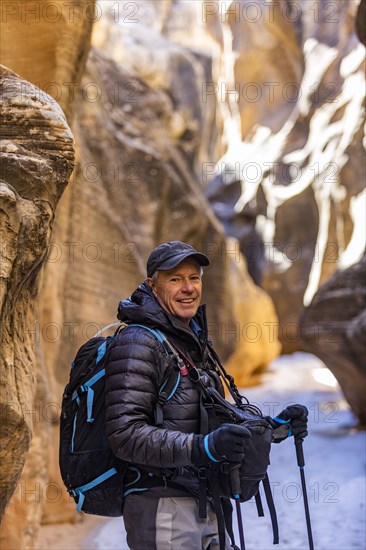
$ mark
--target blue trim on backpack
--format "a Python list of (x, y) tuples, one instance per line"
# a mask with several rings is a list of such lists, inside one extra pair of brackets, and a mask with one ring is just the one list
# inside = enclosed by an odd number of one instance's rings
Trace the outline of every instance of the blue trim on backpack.
[(136, 479), (132, 481), (125, 485), (125, 487), (131, 487), (129, 486), (133, 485), (139, 481), (141, 477), (141, 473), (139, 469), (138, 471), (138, 468), (132, 466), (127, 469), (130, 470), (134, 471), (138, 474), (137, 475)]
[(84, 392), (88, 392), (90, 387), (93, 385), (105, 375), (105, 369), (103, 369), (97, 373), (91, 378), (82, 385), (81, 385), (73, 392), (72, 396), (72, 400), (74, 400), (78, 398), (78, 391)]
[(92, 416), (92, 412), (94, 396), (94, 391), (91, 387), (87, 387), (87, 420), (85, 420), (89, 423), (91, 423), (95, 420), (94, 419)]
[(82, 385), (76, 390), (72, 393), (72, 400), (77, 400), (78, 406), (80, 403), (78, 392), (87, 392), (87, 423), (91, 423), (95, 420), (92, 416), (92, 412), (94, 396), (94, 390), (90, 387), (102, 378), (105, 374), (105, 369), (103, 369), (97, 373), (91, 378)]
[(84, 392), (87, 391), (84, 386), (85, 385), (81, 385), (77, 388), (78, 389), (74, 391), (72, 395), (72, 401), (75, 400), (77, 400), (77, 403), (79, 406), (80, 402), (78, 391)]
[[(166, 400), (168, 401), (174, 394), (178, 387), (180, 381), (181, 375), (180, 371), (178, 371), (178, 375), (176, 383), (173, 389), (170, 394), (167, 398)], [(166, 382), (164, 385), (165, 386)]]
[(96, 364), (98, 364), (104, 356), (106, 352), (107, 339), (98, 347), (97, 353)]
[(86, 382), (85, 381), (84, 386), (89, 387), (93, 385), (101, 378), (105, 375), (105, 369), (102, 369)]
[(77, 512), (81, 512), (82, 511), (82, 507), (85, 499), (85, 495), (81, 492), (79, 493), (78, 493), (74, 496), (78, 496), (78, 501), (76, 509)]
[(132, 488), (123, 493), (123, 497), (125, 497), (130, 494), (134, 492), (140, 492), (145, 491), (148, 489), (146, 488)]
[(74, 496), (78, 496), (77, 512), (79, 512), (82, 510), (82, 506), (85, 499), (84, 493), (100, 484), (108, 479), (117, 473), (117, 471), (115, 468), (111, 468), (90, 482), (82, 486), (80, 486), (70, 491), (70, 494)]
[(84, 385), (87, 389), (87, 422), (91, 423), (95, 420), (92, 416), (92, 411), (94, 395), (94, 390), (90, 387), (93, 385), (98, 381), (104, 376), (105, 376), (105, 369), (102, 369), (102, 370), (95, 374), (92, 378), (87, 381)]
[(210, 459), (214, 462), (220, 462), (220, 460), (215, 459), (211, 453), (208, 446), (208, 436), (207, 434), (204, 438), (204, 448), (206, 452), (206, 453)]
[(77, 412), (76, 412), (73, 423), (73, 431), (71, 441), (70, 451), (73, 452), (74, 452), (74, 439), (76, 428)]

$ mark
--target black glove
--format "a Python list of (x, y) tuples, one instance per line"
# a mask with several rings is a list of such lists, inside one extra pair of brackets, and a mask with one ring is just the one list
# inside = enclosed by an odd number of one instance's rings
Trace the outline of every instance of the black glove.
[(305, 406), (297, 404), (286, 407), (276, 418), (265, 417), (274, 429), (273, 438), (273, 443), (279, 443), (288, 437), (293, 435), (297, 439), (304, 439), (308, 434), (307, 428), (308, 410)]
[(192, 462), (200, 467), (209, 464), (207, 463), (226, 461), (240, 463), (244, 459), (245, 444), (245, 440), (251, 437), (250, 431), (243, 426), (232, 424), (224, 424), (206, 436), (198, 435), (194, 436), (192, 452)]

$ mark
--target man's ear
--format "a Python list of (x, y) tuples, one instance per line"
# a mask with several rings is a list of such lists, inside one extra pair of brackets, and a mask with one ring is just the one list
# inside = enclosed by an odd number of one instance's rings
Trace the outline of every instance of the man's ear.
[(156, 296), (155, 286), (156, 288), (156, 286), (152, 278), (147, 278), (147, 282), (150, 287), (152, 290), (154, 295)]

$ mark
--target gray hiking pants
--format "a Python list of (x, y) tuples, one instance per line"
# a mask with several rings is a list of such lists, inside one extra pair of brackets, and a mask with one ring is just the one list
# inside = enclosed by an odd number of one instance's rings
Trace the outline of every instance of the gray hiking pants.
[[(123, 513), (124, 521), (127, 534), (127, 542), (130, 550), (218, 550), (219, 546), (216, 514), (208, 507), (206, 519), (199, 519), (197, 500), (193, 497), (166, 497), (162, 498), (144, 493), (132, 493), (125, 498)], [(226, 546), (227, 550), (231, 548), (228, 536)]]

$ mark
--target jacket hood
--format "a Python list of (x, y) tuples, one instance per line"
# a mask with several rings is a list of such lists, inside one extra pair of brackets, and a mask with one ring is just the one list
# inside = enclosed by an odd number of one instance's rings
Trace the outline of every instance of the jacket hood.
[[(170, 335), (192, 341), (192, 339), (197, 340), (191, 330), (185, 326), (181, 320), (171, 315), (161, 308), (150, 287), (145, 280), (132, 294), (128, 299), (122, 300), (119, 302), (117, 317), (120, 321), (128, 323), (138, 323), (145, 324), (158, 329)], [(207, 340), (207, 324), (205, 310), (205, 305), (200, 305), (194, 318), (203, 331), (204, 340)]]

